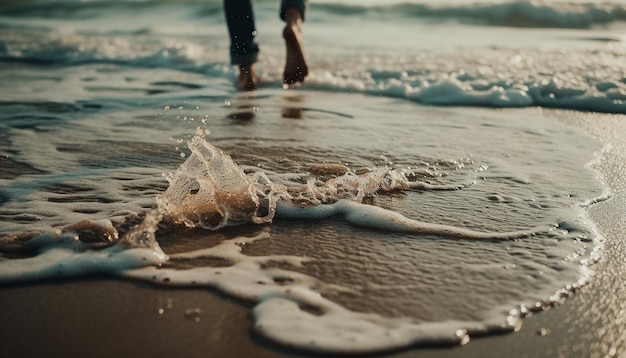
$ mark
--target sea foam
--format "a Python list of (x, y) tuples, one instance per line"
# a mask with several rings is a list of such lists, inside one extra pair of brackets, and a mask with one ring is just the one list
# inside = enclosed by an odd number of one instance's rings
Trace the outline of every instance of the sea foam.
[[(269, 238), (267, 231), (251, 237), (238, 237), (205, 249), (168, 255), (161, 250), (156, 235), (159, 225), (165, 222), (215, 230), (226, 226), (247, 223), (269, 223), (276, 219), (322, 220), (334, 216), (341, 216), (350, 223), (382, 230), (469, 240), (502, 240), (529, 239), (537, 235), (546, 235), (557, 241), (576, 234), (577, 229), (573, 226), (566, 230), (550, 228), (507, 233), (479, 232), (451, 226), (419, 222), (389, 210), (361, 203), (364, 199), (385, 191), (409, 190), (414, 184), (404, 176), (383, 167), (361, 174), (352, 173), (345, 167), (332, 166), (326, 169), (337, 174), (327, 182), (301, 185), (272, 183), (261, 171), (246, 173), (224, 152), (206, 141), (200, 129), (188, 145), (192, 153), (177, 171), (168, 175), (170, 186), (158, 199), (159, 208), (146, 213), (142, 222), (129, 230), (121, 237), (109, 221), (94, 222), (86, 221), (37, 235), (19, 235), (3, 239), (1, 249), (14, 255), (0, 260), (0, 282), (7, 283), (94, 274), (106, 274), (170, 286), (209, 287), (256, 304), (253, 310), (254, 330), (271, 341), (306, 351), (355, 354), (384, 351), (426, 344), (465, 344), (473, 334), (516, 330), (527, 309), (513, 310), (497, 307), (479, 320), (448, 320), (437, 322), (426, 322), (403, 317), (396, 318), (350, 310), (322, 296), (319, 292), (352, 292), (350, 288), (324, 282), (314, 277), (285, 268), (278, 268), (272, 264), (279, 263), (284, 267), (300, 267), (311, 260), (305, 257), (285, 255), (251, 256), (241, 252), (244, 246)], [(219, 259), (223, 265), (177, 268), (178, 263), (203, 258)], [(557, 300), (576, 286), (571, 284), (568, 289), (556, 293), (550, 300)], [(551, 255), (567, 255), (566, 251), (556, 250)], [(577, 285), (584, 284), (586, 277), (581, 277)], [(576, 261), (574, 256), (565, 261)]]
[[(311, 70), (304, 87), (317, 90), (372, 94), (381, 96), (403, 98), (429, 105), (503, 107), (524, 107), (535, 106), (626, 114), (626, 72), (621, 64), (625, 53), (622, 38), (609, 36), (600, 41), (590, 34), (580, 38), (567, 35), (571, 40), (588, 40), (608, 44), (602, 47), (546, 49), (542, 47), (523, 45), (500, 45), (487, 48), (472, 46), (451, 52), (411, 50), (412, 43), (408, 43), (401, 49), (386, 49), (378, 52), (391, 54), (373, 56), (354, 50), (348, 55), (330, 54), (332, 64), (328, 62), (329, 55), (320, 49), (310, 50)], [(68, 66), (93, 65), (115, 65), (139, 68), (162, 68), (201, 74), (213, 79), (206, 83), (218, 83), (232, 79), (234, 73), (225, 56), (228, 50), (218, 51), (201, 41), (162, 36), (126, 34), (98, 34), (54, 31), (43, 33), (33, 30), (13, 33), (0, 40), (0, 61)], [(267, 55), (261, 58), (258, 66), (261, 85), (281, 86), (282, 76), (278, 56)], [(277, 53), (278, 49), (269, 49), (268, 54)], [(616, 12), (625, 11), (621, 7)]]

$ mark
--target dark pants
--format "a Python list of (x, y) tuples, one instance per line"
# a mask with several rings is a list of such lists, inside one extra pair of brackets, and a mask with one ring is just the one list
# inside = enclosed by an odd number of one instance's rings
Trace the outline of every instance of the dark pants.
[[(251, 0), (224, 0), (223, 5), (231, 42), (230, 52), (231, 58), (231, 64), (242, 65), (249, 65), (255, 63), (258, 57), (259, 48), (254, 39), (257, 33), (255, 27), (254, 15)], [(306, 8), (306, 0), (281, 0), (281, 4), (279, 16), (283, 20), (285, 20), (285, 10), (289, 7), (295, 7), (301, 12), (303, 20)]]

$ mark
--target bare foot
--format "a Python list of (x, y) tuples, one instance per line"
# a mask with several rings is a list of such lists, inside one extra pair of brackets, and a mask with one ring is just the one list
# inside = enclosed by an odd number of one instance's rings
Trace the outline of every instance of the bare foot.
[(257, 87), (258, 80), (255, 74), (253, 65), (239, 65), (239, 76), (237, 82), (237, 89), (241, 91), (254, 91)]
[(287, 52), (286, 61), (283, 77), (283, 83), (289, 85), (298, 82), (303, 82), (305, 77), (308, 75), (308, 66), (304, 55), (299, 24), (288, 24), (283, 31), (283, 36), (285, 40)]

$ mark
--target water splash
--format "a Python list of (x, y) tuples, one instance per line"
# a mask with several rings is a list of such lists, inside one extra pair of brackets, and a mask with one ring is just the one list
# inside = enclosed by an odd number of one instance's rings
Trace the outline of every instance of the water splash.
[(167, 219), (191, 227), (198, 227), (215, 230), (236, 223), (247, 222), (262, 223), (271, 222), (275, 212), (276, 203), (287, 196), (286, 190), (279, 185), (273, 184), (261, 171), (248, 176), (234, 163), (230, 157), (218, 148), (205, 141), (203, 132), (198, 132), (188, 145), (192, 153), (175, 173), (166, 175), (169, 185), (167, 191), (157, 197), (158, 206)]
[[(361, 174), (347, 171), (324, 182), (312, 177), (305, 185), (285, 185), (272, 182), (262, 171), (247, 174), (223, 151), (207, 142), (202, 131), (198, 131), (188, 145), (192, 153), (176, 172), (166, 176), (170, 184), (165, 193), (157, 197), (160, 209), (170, 221), (188, 226), (216, 230), (226, 226), (249, 222), (258, 223), (270, 223), (275, 217), (291, 219), (324, 219), (334, 216), (341, 216), (351, 224), (398, 232), (439, 235), (464, 239), (511, 239), (534, 236), (540, 232), (548, 232), (548, 228), (506, 233), (478, 232), (461, 228), (415, 221), (395, 212), (371, 205), (362, 204), (363, 200), (381, 193), (423, 187), (424, 183), (408, 181), (406, 173), (385, 167), (380, 167)], [(446, 189), (459, 189), (455, 187)]]

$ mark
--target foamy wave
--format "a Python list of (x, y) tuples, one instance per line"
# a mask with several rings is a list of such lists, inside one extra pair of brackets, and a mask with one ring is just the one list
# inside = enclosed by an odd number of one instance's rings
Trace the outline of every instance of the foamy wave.
[[(121, 235), (110, 221), (85, 221), (38, 235), (25, 233), (0, 240), (0, 285), (34, 280), (95, 274), (104, 274), (149, 282), (157, 285), (213, 288), (237, 298), (255, 303), (252, 313), (255, 332), (276, 343), (308, 352), (363, 354), (388, 351), (421, 345), (465, 345), (471, 336), (514, 331), (520, 328), (522, 318), (531, 312), (546, 309), (586, 283), (591, 274), (588, 267), (591, 263), (578, 243), (586, 235), (584, 229), (574, 224), (557, 225), (546, 232), (532, 231), (502, 233), (478, 232), (450, 226), (414, 221), (395, 212), (358, 202), (383, 190), (408, 190), (412, 185), (404, 177), (383, 167), (359, 176), (338, 165), (316, 167), (316, 171), (335, 174), (334, 178), (322, 183), (311, 182), (299, 187), (289, 187), (273, 183), (260, 171), (247, 174), (226, 154), (206, 141), (201, 129), (189, 144), (192, 154), (169, 179), (171, 187), (158, 198), (159, 208), (147, 213), (142, 222)], [(241, 247), (271, 237), (267, 229), (253, 237), (237, 237), (231, 240), (218, 239), (218, 243), (202, 249), (167, 255), (162, 251), (155, 235), (163, 218), (170, 215), (189, 226), (215, 228), (241, 222), (265, 223), (271, 221), (275, 213), (277, 217), (314, 220), (341, 214), (349, 223), (394, 231), (445, 236), (469, 240), (507, 239), (512, 246), (521, 237), (539, 247), (539, 255), (548, 260), (549, 265), (529, 259), (529, 246), (523, 247), (523, 252), (506, 259), (523, 261), (519, 269), (525, 277), (540, 276), (541, 280), (532, 279), (532, 293), (523, 292), (518, 301), (503, 300), (500, 295), (486, 298), (498, 303), (487, 309), (472, 305), (453, 307), (441, 318), (434, 320), (384, 316), (378, 313), (353, 311), (332, 300), (327, 293), (355, 293), (359, 288), (328, 282), (291, 268), (305, 269), (303, 263), (315, 260), (305, 257), (289, 255), (248, 255)], [(503, 270), (498, 263), (472, 262), (460, 272), (482, 272), (488, 267)], [(531, 308), (522, 302), (540, 297)], [(430, 268), (426, 265), (422, 272), (428, 276)], [(512, 276), (505, 275), (499, 279), (510, 280)], [(564, 287), (563, 273), (569, 283)], [(396, 252), (391, 257), (403, 259)], [(591, 236), (598, 235), (592, 227)], [(455, 266), (446, 261), (444, 266)]]
[(50, 34), (43, 34), (38, 30), (32, 30), (8, 35), (0, 39), (0, 61), (71, 66), (90, 64), (110, 64), (135, 67), (150, 68), (168, 68), (191, 72), (205, 73), (209, 75), (220, 76), (230, 72), (230, 67), (225, 60), (228, 52), (223, 53), (223, 61), (206, 62), (207, 57), (216, 58), (208, 53), (206, 48), (191, 41), (182, 40), (173, 38), (156, 38), (148, 35), (122, 34), (87, 35), (70, 32), (54, 32)]
[(79, 20), (98, 18), (104, 15), (109, 15), (112, 13), (140, 13), (152, 10), (159, 7), (168, 8), (169, 11), (175, 11), (181, 8), (181, 5), (196, 5), (196, 12), (203, 16), (213, 16), (222, 15), (222, 9), (221, 2), (217, 1), (204, 1), (200, 2), (192, 0), (180, 1), (159, 0), (137, 1), (75, 1), (71, 0), (43, 1), (36, 1), (18, 2), (10, 2), (7, 4), (0, 4), (3, 15), (15, 17), (27, 17), (53, 19), (81, 19)]
[(416, 3), (407, 4), (407, 3), (384, 6), (375, 6), (371, 7), (360, 5), (334, 4), (318, 4), (319, 10), (341, 15), (365, 16), (369, 15), (376, 16), (386, 15), (416, 18), (438, 19), (443, 21), (452, 20), (479, 25), (488, 25), (522, 27), (567, 28), (589, 28), (596, 25), (603, 25), (626, 20), (626, 6), (617, 4), (601, 3), (551, 3), (532, 1), (516, 1), (501, 3), (476, 3), (468, 5), (444, 4), (433, 5)]
[(432, 105), (500, 107), (521, 107), (536, 106), (552, 108), (560, 108), (611, 113), (626, 113), (626, 84), (620, 81), (601, 82), (597, 84), (565, 83), (557, 78), (550, 78), (539, 81), (505, 81), (497, 79), (491, 81), (484, 79), (469, 80), (460, 78), (457, 73), (445, 74), (431, 82), (425, 80), (401, 78), (380, 79), (370, 82), (355, 80), (327, 72), (320, 76), (313, 77), (308, 86), (320, 89), (353, 91), (369, 94), (406, 98), (420, 103)]
[(421, 53), (417, 55), (362, 57), (341, 58), (340, 63), (351, 63), (350, 68), (313, 71), (305, 85), (310, 88), (337, 91), (356, 92), (383, 96), (404, 98), (430, 105), (504, 107), (523, 107), (534, 106), (614, 113), (626, 113), (626, 70), (619, 64), (623, 61), (624, 51), (617, 47), (613, 50), (603, 52), (588, 50), (562, 50), (558, 51), (525, 49), (470, 50), (460, 53)]
[[(601, 51), (573, 49), (566, 50), (508, 49), (504, 48), (467, 50), (459, 54), (423, 53), (413, 56), (363, 56), (335, 57), (332, 64), (325, 64), (324, 54), (314, 54), (313, 66), (305, 87), (325, 90), (354, 92), (404, 98), (430, 105), (503, 107), (518, 107), (537, 106), (614, 113), (626, 113), (626, 70), (621, 65), (625, 54), (623, 46), (612, 46)], [(0, 61), (49, 64), (69, 66), (88, 64), (112, 64), (142, 68), (165, 68), (203, 74), (210, 78), (233, 78), (233, 69), (227, 62), (227, 50), (217, 51), (192, 41), (138, 36), (84, 35), (72, 33), (55, 33), (44, 36), (37, 32), (20, 34), (11, 34), (0, 40)], [(280, 86), (282, 77), (276, 58), (264, 57), (259, 65), (262, 83)], [(341, 66), (345, 63), (351, 63), (349, 69)]]
[[(556, 3), (541, 1), (518, 0), (509, 2), (480, 2), (460, 4), (448, 3), (429, 4), (419, 3), (404, 3), (394, 2), (390, 4), (372, 6), (364, 5), (356, 5), (339, 2), (311, 3), (312, 11), (338, 16), (368, 16), (374, 19), (382, 17), (405, 17), (419, 19), (447, 21), (451, 20), (477, 25), (498, 26), (560, 28), (588, 28), (599, 25), (604, 25), (626, 20), (626, 5), (607, 2), (598, 3), (560, 2)], [(156, 9), (166, 9), (166, 11), (179, 11), (181, 6), (192, 9), (193, 16), (212, 17), (222, 16), (222, 7), (219, 1), (201, 1), (190, 0), (173, 2), (168, 0), (152, 0), (148, 1), (73, 1), (33, 2), (23, 5), (5, 5), (2, 9), (3, 14), (14, 17), (41, 17), (49, 19), (92, 19), (116, 13), (139, 13)], [(275, 10), (274, 2), (260, 1), (263, 10), (271, 9), (272, 14)]]

